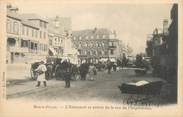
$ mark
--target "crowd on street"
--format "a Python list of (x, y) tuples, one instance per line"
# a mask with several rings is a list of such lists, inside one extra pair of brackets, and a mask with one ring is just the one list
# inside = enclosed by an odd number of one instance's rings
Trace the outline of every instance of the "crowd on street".
[(37, 80), (37, 85), (35, 86), (39, 87), (42, 81), (45, 87), (46, 85), (47, 87), (46, 81), (47, 83), (47, 80), (55, 78), (57, 80), (65, 80), (65, 88), (69, 88), (70, 86), (70, 80), (81, 80), (83, 81), (88, 80), (92, 81), (95, 80), (94, 77), (97, 73), (99, 71), (106, 71), (106, 73), (111, 74), (111, 71), (117, 71), (120, 66), (124, 66), (124, 64), (122, 64), (118, 61), (116, 62), (112, 62), (109, 58), (107, 61), (103, 62), (93, 63), (86, 61), (82, 61), (81, 64), (72, 64), (69, 59), (63, 59), (59, 58), (61, 59), (57, 59), (54, 61), (49, 61), (43, 62), (45, 61), (36, 62), (31, 65), (31, 75), (32, 79)]

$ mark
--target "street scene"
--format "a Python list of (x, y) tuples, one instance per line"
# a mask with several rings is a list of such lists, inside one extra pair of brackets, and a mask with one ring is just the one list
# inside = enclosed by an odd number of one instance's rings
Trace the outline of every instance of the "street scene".
[(7, 5), (7, 42), (6, 63), (7, 67), (6, 82), (6, 96), (7, 100), (20, 100), (27, 99), (31, 100), (56, 101), (106, 101), (114, 103), (123, 104), (154, 106), (177, 104), (177, 95), (178, 47), (178, 4), (139, 5), (131, 4), (120, 5), (116, 4), (87, 4), (82, 7), (80, 7), (75, 4), (69, 4), (66, 6), (59, 4), (49, 4), (45, 3), (45, 6), (33, 7), (35, 8), (25, 7), (29, 5), (35, 6), (33, 2), (23, 4), (14, 2)]

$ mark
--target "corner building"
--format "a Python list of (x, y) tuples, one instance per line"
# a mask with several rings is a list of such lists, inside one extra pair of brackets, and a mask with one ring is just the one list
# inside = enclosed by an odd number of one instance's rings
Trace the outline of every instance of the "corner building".
[(86, 61), (94, 63), (96, 63), (99, 61), (107, 61), (107, 59), (111, 59), (111, 61), (116, 61), (120, 56), (120, 52), (119, 41), (117, 38), (116, 32), (103, 28), (98, 28), (100, 29), (95, 28), (93, 29), (89, 29), (77, 31), (73, 31), (72, 34), (72, 41), (74, 46), (79, 52), (78, 59), (79, 57), (79, 62)]

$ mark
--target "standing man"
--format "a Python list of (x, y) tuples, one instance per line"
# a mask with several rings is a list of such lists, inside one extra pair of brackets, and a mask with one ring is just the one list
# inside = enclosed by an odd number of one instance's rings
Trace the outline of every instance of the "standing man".
[(47, 70), (46, 66), (44, 65), (44, 61), (41, 61), (40, 64), (36, 70), (35, 68), (36, 73), (38, 74), (37, 83), (36, 87), (39, 87), (41, 83), (42, 82), (43, 82), (45, 87), (47, 86), (47, 82), (46, 84), (47, 81), (45, 77), (45, 73)]
[(69, 59), (65, 59), (62, 64), (62, 66), (64, 69), (63, 70), (63, 74), (65, 82), (65, 88), (70, 88), (71, 72), (72, 72), (71, 67), (70, 60)]
[(109, 60), (108, 58), (107, 63), (108, 74), (111, 74), (111, 69), (112, 67), (110, 59)]
[(81, 80), (86, 80), (86, 76), (88, 72), (88, 64), (85, 62), (83, 62), (80, 66), (80, 70), (79, 68), (80, 72)]

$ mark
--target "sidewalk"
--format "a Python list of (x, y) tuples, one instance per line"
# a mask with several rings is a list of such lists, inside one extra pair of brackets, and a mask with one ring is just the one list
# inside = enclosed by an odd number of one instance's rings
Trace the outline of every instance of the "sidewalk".
[(54, 79), (52, 80), (48, 80), (47, 85), (47, 87), (44, 87), (42, 83), (40, 87), (36, 87), (37, 82), (35, 81), (30, 81), (30, 80), (26, 82), (18, 82), (15, 84), (11, 84), (7, 85), (6, 89), (7, 97), (8, 98), (12, 98), (21, 96), (37, 92), (46, 90), (48, 88), (52, 88), (60, 86), (60, 87), (64, 87), (65, 84), (64, 81), (59, 81)]
[(28, 79), (26, 80), (30, 79), (30, 71), (31, 65), (29, 64), (7, 64), (7, 76), (6, 80), (8, 81), (19, 80), (23, 80)]

